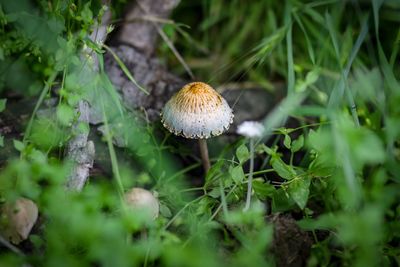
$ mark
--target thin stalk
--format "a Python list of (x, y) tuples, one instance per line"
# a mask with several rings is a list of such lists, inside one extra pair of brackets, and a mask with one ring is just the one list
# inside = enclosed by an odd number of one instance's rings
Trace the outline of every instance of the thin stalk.
[(50, 76), (46, 82), (44, 87), (35, 106), (29, 121), (24, 135), (23, 142), (25, 145), (29, 136), (30, 136), (32, 127), (33, 121), (37, 112), (45, 97), (51, 88), (52, 85), (54, 81), (57, 76), (58, 72), (54, 71)]
[(20, 256), (25, 256), (25, 254), (17, 247), (12, 244), (6, 239), (1, 235), (0, 236), (0, 244), (1, 244), (6, 247), (13, 252)]
[(247, 193), (246, 202), (245, 206), (244, 211), (247, 211), (250, 207), (251, 199), (252, 187), (252, 183), (254, 164), (254, 142), (253, 138), (250, 138), (250, 167), (248, 181), (248, 186)]
[(110, 128), (108, 122), (107, 116), (106, 116), (104, 103), (102, 98), (100, 98), (101, 103), (102, 107), (104, 124), (105, 128), (105, 135), (110, 157), (113, 175), (117, 183), (117, 184), (118, 191), (123, 208), (125, 212), (124, 191), (124, 190), (121, 177), (120, 175), (118, 163), (116, 153), (112, 142), (112, 138)]
[(210, 164), (207, 145), (206, 139), (199, 139), (199, 144), (201, 156), (205, 173), (206, 175), (210, 168)]
[(200, 163), (197, 163), (193, 164), (177, 172), (167, 179), (166, 181), (169, 182), (182, 175), (190, 171), (191, 170), (196, 168), (200, 166)]
[(222, 178), (218, 179), (220, 180), (220, 187), (221, 201), (224, 215), (227, 216), (228, 212), (227, 204), (225, 196), (224, 188)]
[(192, 204), (196, 202), (197, 201), (201, 200), (202, 198), (206, 196), (207, 195), (202, 195), (194, 199), (189, 202), (186, 203), (170, 220), (164, 227), (164, 228), (162, 229), (167, 230), (170, 225), (179, 217), (182, 212)]
[[(220, 203), (220, 204), (215, 211), (211, 216), (208, 221), (210, 222), (211, 221), (214, 219), (221, 209), (222, 207), (222, 203)], [(226, 195), (226, 197), (229, 197), (234, 190), (236, 189), (237, 185), (234, 185), (231, 189)]]

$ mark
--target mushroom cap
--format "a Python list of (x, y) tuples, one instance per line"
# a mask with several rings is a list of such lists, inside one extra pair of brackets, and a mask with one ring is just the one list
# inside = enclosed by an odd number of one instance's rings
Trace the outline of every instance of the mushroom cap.
[(159, 203), (157, 199), (150, 191), (141, 188), (137, 188), (135, 187), (130, 190), (126, 192), (124, 196), (126, 204), (130, 207), (135, 210), (143, 210), (147, 212), (153, 219), (157, 218), (159, 214)]
[(161, 114), (161, 120), (164, 126), (171, 132), (177, 135), (192, 139), (206, 139), (213, 136), (218, 136), (228, 129), (233, 120), (233, 114), (231, 109), (225, 99), (208, 84), (201, 82), (194, 82), (186, 85), (173, 96), (166, 104)]
[(27, 239), (33, 227), (37, 220), (38, 216), (38, 209), (36, 205), (32, 200), (25, 198), (19, 197), (14, 203), (6, 202), (1, 209), (1, 213), (6, 217), (8, 222), (3, 226), (1, 230), (2, 234), (10, 240), (13, 244), (18, 244), (22, 241)]

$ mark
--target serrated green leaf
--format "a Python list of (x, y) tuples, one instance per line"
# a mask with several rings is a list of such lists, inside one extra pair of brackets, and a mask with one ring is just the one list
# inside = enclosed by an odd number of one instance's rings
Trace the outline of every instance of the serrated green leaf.
[(246, 145), (243, 144), (237, 148), (236, 151), (236, 155), (240, 163), (242, 163), (248, 160), (250, 156), (249, 151)]
[(311, 178), (307, 176), (305, 177), (296, 179), (290, 182), (288, 186), (288, 190), (287, 190), (290, 196), (302, 210), (303, 210), (307, 203), (309, 194), (309, 190), (311, 179)]
[(0, 147), (3, 147), (4, 145), (4, 136), (0, 135)]

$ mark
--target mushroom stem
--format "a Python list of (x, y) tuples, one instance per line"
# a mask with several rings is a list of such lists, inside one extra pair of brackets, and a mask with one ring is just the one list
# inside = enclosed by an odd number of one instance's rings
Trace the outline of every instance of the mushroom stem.
[(210, 164), (207, 145), (206, 139), (199, 139), (199, 144), (201, 156), (205, 173), (206, 175), (210, 168)]
[(251, 201), (252, 187), (252, 183), (254, 164), (254, 142), (253, 138), (250, 138), (250, 167), (248, 181), (248, 186), (247, 193), (246, 202), (245, 206), (244, 211), (247, 211), (250, 207)]

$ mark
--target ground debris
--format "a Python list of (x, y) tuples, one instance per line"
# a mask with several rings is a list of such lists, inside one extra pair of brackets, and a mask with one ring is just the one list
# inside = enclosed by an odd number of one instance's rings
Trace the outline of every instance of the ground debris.
[(267, 220), (274, 224), (274, 238), (271, 249), (276, 261), (276, 266), (285, 267), (289, 267), (306, 266), (307, 260), (310, 254), (312, 241), (308, 233), (300, 229), (296, 222), (291, 215), (285, 214), (274, 214), (267, 217)]

